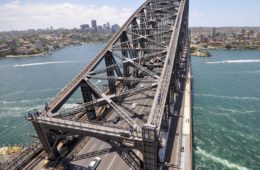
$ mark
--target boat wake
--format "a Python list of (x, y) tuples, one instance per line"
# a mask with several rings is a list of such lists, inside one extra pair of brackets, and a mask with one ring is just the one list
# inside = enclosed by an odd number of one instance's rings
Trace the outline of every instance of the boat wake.
[(13, 93), (11, 93), (5, 94), (0, 96), (0, 99), (4, 99), (2, 100), (6, 99), (6, 97), (14, 96), (22, 94), (35, 93), (40, 93), (44, 92), (42, 93), (53, 91), (57, 91), (61, 89), (62, 88), (48, 88), (50, 89), (35, 90), (31, 90), (17, 91)]
[(237, 96), (225, 96), (210, 94), (202, 94), (194, 93), (195, 96), (211, 97), (218, 98), (226, 99), (230, 99), (245, 100), (260, 100), (260, 98), (256, 97), (245, 97), (241, 96), (243, 97)]
[(16, 67), (22, 67), (37, 66), (43, 65), (58, 64), (73, 63), (77, 61), (57, 61), (55, 62), (48, 62), (34, 63), (22, 64), (18, 64), (12, 66)]
[(253, 113), (257, 111), (251, 110), (241, 110), (231, 109), (221, 108), (217, 108), (220, 110), (233, 113)]
[(233, 63), (260, 63), (260, 59), (251, 59), (247, 60), (227, 60), (212, 62), (206, 62), (204, 63), (211, 64), (218, 64)]
[(41, 110), (43, 109), (43, 105), (35, 105), (34, 107), (30, 106), (20, 106), (10, 107), (12, 108), (8, 107), (1, 107), (0, 112), (0, 119), (4, 117), (6, 118), (15, 117), (22, 117), (26, 114), (25, 113), (34, 109)]
[(200, 148), (198, 146), (197, 149), (195, 152), (196, 152), (200, 155), (217, 163), (219, 163), (227, 167), (228, 168), (232, 169), (245, 170), (249, 170), (248, 168), (244, 167), (241, 166), (231, 162), (227, 160), (220, 157), (218, 157), (209, 153), (208, 153)]

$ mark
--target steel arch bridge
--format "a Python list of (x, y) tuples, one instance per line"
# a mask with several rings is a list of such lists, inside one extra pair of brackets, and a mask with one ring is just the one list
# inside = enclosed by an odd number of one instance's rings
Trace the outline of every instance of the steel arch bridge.
[[(62, 141), (68, 141), (72, 138), (84, 136), (88, 136), (93, 137), (108, 143), (114, 148), (128, 155), (128, 159), (137, 162), (133, 168), (138, 169), (147, 169), (151, 170), (158, 169), (165, 161), (168, 150), (166, 149), (168, 138), (166, 137), (172, 127), (170, 119), (175, 113), (179, 114), (182, 101), (184, 86), (190, 65), (188, 26), (189, 0), (147, 0), (144, 4), (139, 7), (125, 23), (121, 28), (109, 41), (102, 51), (65, 87), (50, 101), (44, 110), (38, 113), (28, 115), (27, 119), (32, 122), (37, 134), (42, 147), (50, 159), (54, 160), (58, 159), (60, 152), (57, 146)], [(66, 102), (79, 89), (82, 95), (82, 102), (75, 107), (68, 109), (61, 109)], [(120, 124), (111, 124), (111, 117), (119, 116)], [(149, 102), (145, 103), (141, 99), (133, 103), (137, 95), (142, 96), (143, 98), (149, 98)], [(133, 152), (134, 148), (142, 153), (141, 157), (136, 156)], [(97, 79), (102, 82), (102, 86), (96, 84)], [(136, 107), (141, 108), (136, 111)]]

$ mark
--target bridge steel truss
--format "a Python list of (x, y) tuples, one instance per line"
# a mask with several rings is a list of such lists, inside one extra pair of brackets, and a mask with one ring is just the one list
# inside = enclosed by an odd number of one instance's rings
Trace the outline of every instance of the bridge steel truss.
[[(161, 131), (169, 126), (169, 118), (173, 113), (175, 104), (180, 102), (178, 96), (182, 95), (183, 86), (187, 70), (189, 58), (188, 45), (188, 18), (189, 0), (147, 0), (126, 22), (122, 27), (109, 41), (102, 51), (81, 71), (79, 75), (64, 88), (48, 103), (48, 107), (39, 114), (27, 116), (27, 119), (32, 122), (43, 148), (51, 160), (55, 160), (59, 156), (59, 152), (57, 148), (58, 143), (64, 138), (77, 135), (88, 136), (94, 137), (106, 142), (119, 149), (124, 147), (129, 149), (127, 152), (122, 149), (123, 153), (129, 153), (131, 149), (137, 149), (143, 154), (142, 161), (139, 168), (148, 169), (157, 169), (163, 159), (159, 158), (159, 150), (165, 147), (160, 143)], [(150, 108), (150, 112), (146, 120), (136, 121), (130, 113), (125, 109), (121, 105), (124, 100), (139, 93), (153, 90), (153, 101)], [(119, 115), (127, 126), (121, 127), (106, 124), (106, 119), (99, 123), (99, 112), (100, 108), (106, 108), (103, 116), (105, 117), (109, 109), (115, 114)], [(77, 89), (81, 90), (83, 101), (76, 107), (64, 110), (60, 109), (69, 98), (74, 94)], [(67, 118), (83, 113), (87, 117), (85, 121), (81, 121)], [(96, 80), (101, 80), (108, 87), (103, 89), (95, 83)]]

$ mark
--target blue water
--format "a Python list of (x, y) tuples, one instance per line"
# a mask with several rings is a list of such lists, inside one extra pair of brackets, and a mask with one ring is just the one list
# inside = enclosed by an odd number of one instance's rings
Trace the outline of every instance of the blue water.
[(194, 135), (194, 157), (195, 169), (251, 169), (260, 170), (260, 79), (260, 51), (233, 51), (213, 50), (211, 52), (212, 56), (207, 64), (204, 62), (205, 58), (192, 57), (192, 64), (194, 80), (193, 93)]
[[(260, 105), (260, 51), (233, 51), (211, 50), (212, 57), (208, 59), (209, 63), (204, 62), (205, 58), (192, 57), (192, 63), (194, 82), (193, 86), (194, 144), (194, 165), (195, 169), (215, 170), (230, 169), (249, 169), (260, 170)], [(29, 143), (33, 140), (26, 134), (35, 132), (30, 123), (25, 120), (23, 116), (29, 110), (40, 107), (64, 87), (70, 80), (75, 77), (89, 60), (98, 53), (105, 44), (91, 44), (82, 46), (70, 47), (56, 51), (51, 55), (28, 58), (0, 58), (0, 146), (9, 144), (13, 145), (19, 143)], [(67, 103), (74, 103), (79, 98), (75, 97)]]
[(54, 52), (50, 55), (27, 58), (0, 58), (0, 146), (4, 144), (5, 145), (11, 144), (12, 145), (20, 143), (24, 144), (32, 142), (32, 138), (27, 135), (34, 133), (34, 131), (31, 124), (24, 119), (24, 116), (27, 111), (36, 108), (40, 108), (57, 93), (80, 72), (80, 71), (90, 60), (93, 57), (100, 51), (104, 44), (93, 44), (89, 45), (85, 45), (65, 48)]

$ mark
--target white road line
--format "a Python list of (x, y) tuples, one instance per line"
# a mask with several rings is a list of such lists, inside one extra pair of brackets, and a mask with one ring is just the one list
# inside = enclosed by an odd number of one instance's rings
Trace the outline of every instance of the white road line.
[(116, 154), (109, 165), (108, 169), (106, 170), (110, 170), (110, 168), (113, 163), (113, 162), (117, 155)]
[(93, 144), (93, 145), (90, 149), (89, 151), (92, 151), (93, 147), (97, 144)]
[(111, 153), (109, 152), (105, 154), (104, 157), (105, 158)]
[[(84, 159), (83, 161), (84, 165), (88, 165), (88, 164), (90, 160), (91, 159)], [(97, 144), (94, 143), (89, 150), (86, 151), (90, 152), (95, 148), (93, 147)], [(91, 137), (91, 139), (92, 139), (92, 138)]]
[[(105, 143), (101, 142), (103, 143), (101, 146), (100, 150), (104, 149), (102, 148), (105, 147)], [(104, 158), (106, 158), (109, 153), (105, 153), (107, 154), (103, 155)]]

